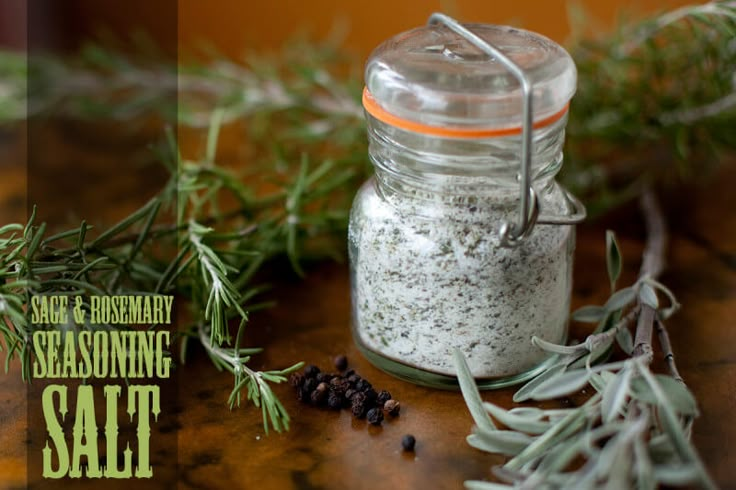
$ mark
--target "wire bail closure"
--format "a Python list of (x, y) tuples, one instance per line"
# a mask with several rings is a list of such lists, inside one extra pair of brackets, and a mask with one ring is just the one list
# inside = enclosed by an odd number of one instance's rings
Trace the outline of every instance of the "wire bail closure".
[(537, 223), (544, 224), (565, 225), (578, 223), (584, 220), (586, 216), (585, 206), (570, 193), (565, 190), (565, 196), (574, 211), (567, 216), (548, 215), (540, 215), (540, 206), (535, 192), (531, 185), (531, 165), (533, 122), (533, 108), (532, 83), (522, 68), (505, 55), (496, 47), (471, 31), (449, 16), (439, 13), (434, 13), (429, 17), (428, 25), (443, 25), (464, 38), (486, 54), (496, 59), (519, 81), (522, 92), (522, 107), (523, 117), (522, 121), (520, 179), (520, 199), (518, 211), (518, 219), (516, 223), (503, 222), (499, 230), (500, 245), (504, 247), (515, 247), (528, 237)]

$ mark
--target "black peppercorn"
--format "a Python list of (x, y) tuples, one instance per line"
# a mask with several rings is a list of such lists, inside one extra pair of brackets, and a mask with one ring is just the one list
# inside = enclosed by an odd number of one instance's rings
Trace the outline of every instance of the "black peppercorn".
[(366, 401), (369, 405), (372, 405), (376, 403), (378, 395), (376, 391), (373, 388), (369, 388), (362, 392), (365, 395)]
[(319, 382), (329, 382), (333, 379), (333, 375), (332, 374), (320, 372), (316, 376), (316, 380)]
[(344, 377), (346, 378), (350, 378), (349, 377), (355, 374), (355, 371), (353, 369), (349, 369), (344, 373)]
[(311, 393), (315, 389), (318, 384), (318, 383), (315, 378), (306, 378), (302, 386), (303, 386), (305, 390)]
[(392, 398), (391, 394), (387, 391), (386, 390), (382, 390), (382, 391), (378, 393), (376, 401), (381, 406), (383, 406), (386, 402)]
[(346, 356), (344, 355), (338, 355), (334, 360), (334, 364), (336, 368), (340, 371), (343, 371), (347, 368), (348, 364), (348, 360)]
[(365, 417), (368, 408), (365, 395), (362, 393), (356, 393), (351, 400), (351, 406), (353, 415), (358, 418), (362, 418)]
[(316, 405), (323, 405), (326, 400), (328, 396), (328, 390), (322, 390), (316, 389), (311, 393), (310, 398), (311, 402)]
[(353, 374), (350, 375), (346, 377), (350, 383), (355, 385), (356, 384), (363, 379), (358, 375), (353, 373)]
[(409, 452), (414, 451), (416, 440), (414, 436), (408, 434), (403, 436), (401, 442), (403, 450)]
[(400, 403), (395, 400), (391, 399), (387, 400), (383, 406), (384, 411), (386, 411), (389, 415), (394, 416), (399, 415), (400, 411)]
[(343, 378), (338, 376), (333, 378), (330, 382), (331, 389), (337, 393), (341, 394), (345, 394), (350, 388), (350, 384), (347, 380)]
[(375, 425), (380, 425), (384, 418), (383, 413), (379, 408), (373, 408), (366, 413), (367, 420), (370, 424)]
[(304, 379), (305, 379), (303, 375), (299, 373), (292, 373), (290, 377), (289, 378), (289, 382), (292, 387), (297, 388), (303, 385)]
[(350, 400), (358, 391), (351, 388), (346, 390), (344, 395), (346, 399)]
[(304, 372), (304, 376), (308, 378), (313, 378), (317, 376), (320, 372), (320, 370), (317, 366), (313, 365), (310, 364), (305, 367)]
[(372, 388), (372, 386), (369, 382), (364, 379), (360, 378), (355, 384), (355, 388), (360, 391), (365, 391)]
[(330, 392), (327, 400), (327, 404), (330, 409), (337, 410), (341, 409), (344, 403), (344, 400), (342, 396), (334, 392)]
[(323, 381), (316, 386), (315, 391), (323, 392), (327, 392), (329, 388), (329, 385)]

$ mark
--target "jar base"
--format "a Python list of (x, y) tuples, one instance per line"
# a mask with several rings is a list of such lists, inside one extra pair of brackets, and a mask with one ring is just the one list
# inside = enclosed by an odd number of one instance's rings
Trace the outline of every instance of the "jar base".
[[(359, 340), (354, 339), (355, 344), (363, 356), (372, 364), (379, 369), (402, 380), (415, 384), (432, 388), (456, 391), (460, 389), (457, 377), (430, 372), (385, 357), (367, 348)], [(554, 363), (556, 357), (552, 356), (528, 370), (514, 375), (496, 378), (475, 378), (476, 384), (480, 390), (488, 390), (499, 389), (520, 384), (529, 380), (537, 375)]]

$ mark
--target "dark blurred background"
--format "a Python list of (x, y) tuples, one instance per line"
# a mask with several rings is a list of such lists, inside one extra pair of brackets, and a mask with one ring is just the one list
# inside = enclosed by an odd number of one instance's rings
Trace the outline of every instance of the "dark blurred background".
[(366, 56), (374, 46), (392, 35), (424, 23), (431, 12), (441, 11), (465, 21), (492, 23), (511, 23), (543, 34), (559, 42), (564, 42), (570, 31), (567, 10), (579, 4), (600, 22), (588, 25), (592, 29), (604, 29), (612, 26), (619, 16), (656, 12), (693, 2), (682, 0), (518, 0), (514, 2), (493, 2), (486, 0), (376, 0), (369, 2), (330, 0), (280, 0), (269, 2), (230, 0), (207, 2), (196, 0), (178, 0), (178, 32), (171, 18), (171, 2), (143, 0), (67, 0), (63, 2), (46, 0), (3, 0), (0, 4), (0, 46), (23, 46), (25, 41), (26, 8), (35, 9), (34, 18), (43, 21), (45, 41), (50, 45), (72, 49), (85, 39), (97, 36), (104, 29), (124, 38), (134, 31), (147, 32), (170, 56), (177, 52), (183, 57), (200, 52), (203, 45), (215, 47), (218, 52), (237, 58), (250, 49), (276, 48), (297, 33), (307, 33), (317, 39), (335, 36), (343, 40), (343, 44), (360, 56)]

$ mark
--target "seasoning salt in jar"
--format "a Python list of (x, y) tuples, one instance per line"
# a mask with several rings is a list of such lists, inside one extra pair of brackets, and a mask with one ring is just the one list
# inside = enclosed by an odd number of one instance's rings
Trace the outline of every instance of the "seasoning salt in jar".
[(576, 87), (576, 68), (566, 50), (539, 34), (504, 26), (473, 24), (462, 25), (442, 14), (434, 14), (427, 25), (398, 35), (379, 46), (367, 61), (363, 101), (367, 119), (371, 159), (376, 174), (358, 191), (351, 213), (349, 231), (353, 336), (361, 352), (376, 366), (405, 380), (436, 387), (457, 387), (452, 353), (455, 348), (461, 349), (481, 389), (505, 386), (530, 378), (549, 361), (545, 353), (530, 342), (533, 335), (557, 344), (566, 341), (576, 223), (585, 217), (584, 207), (554, 180), (560, 169), (568, 104)]

